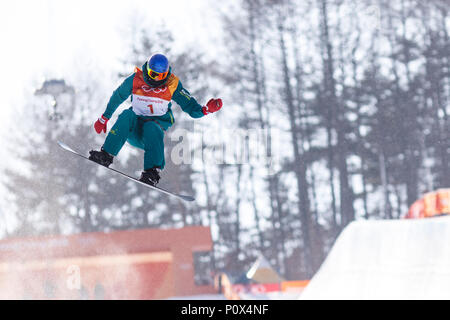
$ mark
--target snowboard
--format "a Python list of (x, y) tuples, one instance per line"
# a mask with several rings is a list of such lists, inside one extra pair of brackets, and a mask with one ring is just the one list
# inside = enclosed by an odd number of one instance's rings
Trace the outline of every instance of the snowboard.
[(96, 164), (106, 169), (114, 172), (126, 178), (142, 185), (146, 187), (160, 192), (170, 196), (175, 197), (184, 201), (186, 201), (190, 202), (195, 201), (195, 198), (191, 196), (177, 194), (159, 187), (153, 186), (140, 181), (138, 179), (116, 169), (103, 166), (91, 160), (87, 157), (80, 153), (76, 151), (64, 143), (60, 141), (57, 141), (58, 145), (63, 149), (76, 155), (91, 162)]

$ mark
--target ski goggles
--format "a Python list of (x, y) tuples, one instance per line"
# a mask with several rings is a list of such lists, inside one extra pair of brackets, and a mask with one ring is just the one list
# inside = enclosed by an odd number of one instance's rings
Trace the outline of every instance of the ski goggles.
[(167, 76), (169, 71), (168, 71), (161, 73), (151, 70), (153, 69), (147, 68), (148, 76), (153, 80), (157, 81), (164, 80)]

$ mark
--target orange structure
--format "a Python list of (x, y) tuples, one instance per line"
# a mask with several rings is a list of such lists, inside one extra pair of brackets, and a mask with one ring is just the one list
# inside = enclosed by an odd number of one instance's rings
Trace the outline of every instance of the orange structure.
[(210, 228), (197, 226), (178, 229), (163, 230), (157, 229), (145, 229), (104, 233), (87, 233), (72, 235), (0, 240), (0, 299), (162, 299), (175, 296), (183, 296), (210, 293), (215, 293), (213, 285), (204, 281), (209, 269), (208, 259), (212, 246)]
[(225, 273), (219, 273), (215, 276), (214, 283), (215, 289), (220, 292), (224, 295), (226, 299), (231, 300), (241, 300), (241, 293), (264, 294), (277, 292), (284, 293), (291, 293), (294, 295), (300, 295), (304, 290), (310, 282), (309, 280), (299, 281), (283, 281), (279, 283), (263, 283), (241, 284), (233, 284), (229, 278)]
[(440, 189), (433, 192), (426, 193), (423, 197), (412, 204), (406, 217), (407, 219), (424, 218), (431, 217), (446, 214), (450, 214), (450, 189)]

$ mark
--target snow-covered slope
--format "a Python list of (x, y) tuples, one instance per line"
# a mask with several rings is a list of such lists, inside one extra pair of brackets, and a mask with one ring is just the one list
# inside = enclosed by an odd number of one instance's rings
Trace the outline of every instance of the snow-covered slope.
[(450, 299), (450, 216), (425, 219), (409, 220), (358, 221), (352, 223), (342, 232), (327, 258), (299, 299)]

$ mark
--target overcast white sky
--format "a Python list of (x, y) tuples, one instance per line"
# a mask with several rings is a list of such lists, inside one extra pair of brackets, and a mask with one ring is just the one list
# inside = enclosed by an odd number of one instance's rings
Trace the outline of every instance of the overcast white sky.
[(17, 103), (21, 99), (28, 80), (40, 78), (44, 76), (61, 77), (70, 72), (70, 64), (82, 53), (91, 56), (94, 61), (101, 59), (101, 63), (115, 62), (123, 49), (120, 36), (124, 24), (137, 9), (143, 15), (160, 22), (164, 21), (171, 29), (177, 40), (206, 42), (211, 28), (211, 19), (207, 18), (208, 0), (185, 1), (181, 0), (163, 1), (135, 0), (129, 1), (101, 0), (16, 0), (14, 1), (0, 1), (0, 37), (2, 45), (0, 64), (1, 75), (0, 86), (2, 100)]

